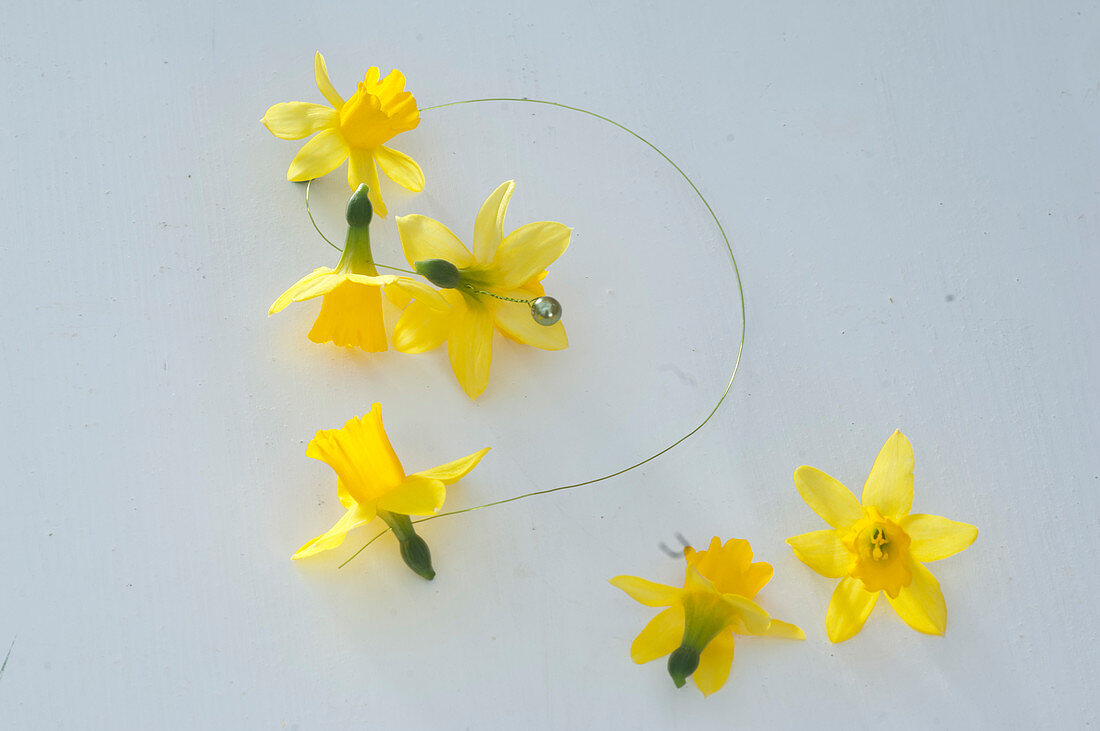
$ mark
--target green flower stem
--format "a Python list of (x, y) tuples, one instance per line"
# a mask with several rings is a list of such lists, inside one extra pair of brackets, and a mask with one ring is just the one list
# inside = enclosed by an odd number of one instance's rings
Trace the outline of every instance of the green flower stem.
[(349, 226), (343, 251), (337, 268), (342, 271), (349, 271), (356, 274), (363, 274), (377, 277), (378, 273), (372, 257), (369, 226)]

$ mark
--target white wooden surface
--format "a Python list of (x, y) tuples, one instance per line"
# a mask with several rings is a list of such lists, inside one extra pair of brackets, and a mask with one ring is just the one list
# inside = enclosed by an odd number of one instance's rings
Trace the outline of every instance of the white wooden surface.
[[(1082, 727), (1096, 722), (1097, 440), (1100, 9), (1096, 2), (708, 3), (676, 9), (666, 3), (212, 3), (53, 2), (8, 4), (0, 33), (4, 316), (0, 352), (4, 502), (0, 515), (0, 651), (15, 642), (0, 684), (4, 728), (513, 728)], [(448, 498), (452, 508), (590, 477), (635, 461), (685, 432), (720, 392), (735, 346), (735, 292), (715, 236), (689, 192), (651, 152), (597, 122), (556, 110), (489, 104), (427, 113), (420, 128), (394, 142), (425, 166), (429, 188), (416, 198), (385, 189), (395, 213), (429, 212), (468, 238), (477, 204), (502, 179), (519, 181), (509, 225), (553, 218), (577, 227), (574, 243), (547, 280), (565, 304), (571, 349), (553, 355), (498, 344), (489, 393), (473, 406), (456, 387), (442, 355), (364, 357), (306, 341), (315, 303), (266, 319), (268, 303), (301, 274), (336, 260), (305, 219), (301, 188), (282, 179), (298, 144), (275, 140), (258, 122), (272, 102), (319, 99), (310, 70), (314, 50), (324, 51), (337, 88), (349, 90), (370, 64), (403, 69), (421, 105), (484, 96), (532, 96), (590, 108), (629, 124), (661, 146), (698, 181), (732, 234), (749, 304), (745, 359), (728, 404), (695, 439), (640, 471), (599, 486), (426, 524), (440, 576), (429, 585), (405, 570), (388, 540), (337, 572), (339, 556), (292, 564), (289, 554), (339, 515), (331, 471), (303, 455), (310, 436), (382, 401), (391, 438), (413, 470), (490, 445), (496, 449)], [(914, 634), (883, 604), (855, 640), (830, 646), (822, 628), (832, 583), (799, 564), (782, 540), (822, 526), (796, 494), (790, 472), (808, 462), (858, 488), (883, 440), (899, 426), (917, 449), (916, 509), (978, 524), (974, 547), (933, 567), (949, 602), (946, 638)], [(705, 701), (692, 686), (676, 692), (660, 662), (635, 667), (627, 648), (652, 613), (605, 583), (620, 572), (677, 582), (681, 567), (656, 547), (679, 531), (699, 545), (713, 535), (746, 537), (777, 572), (764, 605), (807, 629), (806, 643), (740, 642), (728, 687)], [(339, 172), (316, 189), (319, 220), (338, 237), (344, 185)], [(399, 261), (392, 219), (375, 226), (378, 259)]]

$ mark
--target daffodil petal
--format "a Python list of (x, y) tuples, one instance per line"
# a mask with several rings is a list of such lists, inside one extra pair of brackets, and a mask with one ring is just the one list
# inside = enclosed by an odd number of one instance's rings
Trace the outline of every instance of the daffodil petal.
[(448, 352), (453, 371), (466, 394), (472, 399), (476, 399), (487, 387), (491, 362), (493, 325), (493, 319), (487, 308), (479, 304), (470, 304), (463, 310), (456, 310), (453, 319), (453, 328), (448, 339)]
[[(542, 326), (534, 320), (529, 305), (493, 299), (485, 301), (492, 314), (496, 328), (505, 335), (516, 342), (546, 350), (560, 350), (568, 347), (568, 340), (564, 326), (560, 321), (551, 326)], [(506, 295), (518, 299), (522, 291), (517, 291)]]
[(306, 456), (326, 462), (334, 470), (350, 496), (361, 505), (372, 503), (405, 481), (405, 474), (385, 432), (382, 421), (380, 404), (376, 403), (366, 415), (350, 419), (339, 429), (319, 430), (307, 447)]
[(410, 474), (403, 483), (379, 499), (377, 508), (406, 515), (428, 515), (436, 512), (443, 505), (446, 494), (444, 483), (439, 480)]
[(343, 275), (349, 280), (356, 283), (369, 286), (378, 287), (395, 284), (398, 281), (399, 277), (395, 275), (369, 275), (350, 273)]
[(404, 309), (411, 302), (413, 298), (407, 290), (390, 286), (383, 290), (387, 298), (392, 304), (400, 309)]
[(349, 150), (339, 130), (330, 128), (320, 131), (304, 145), (292, 161), (287, 173), (287, 180), (298, 182), (319, 178), (334, 170), (348, 158)]
[(383, 173), (392, 180), (412, 192), (419, 192), (423, 190), (425, 183), (424, 175), (418, 164), (409, 156), (401, 152), (385, 146), (380, 146), (374, 150), (374, 156)]
[(352, 190), (356, 190), (361, 183), (368, 186), (368, 197), (372, 205), (374, 214), (384, 218), (387, 214), (387, 209), (382, 199), (375, 161), (371, 151), (360, 148), (350, 148), (349, 153), (348, 184)]
[[(719, 593), (712, 582), (699, 571), (694, 564), (689, 563), (685, 568), (685, 573), (684, 590), (690, 592)], [(685, 549), (685, 556), (687, 556), (687, 549)]]
[(864, 589), (861, 582), (850, 577), (846, 577), (839, 582), (833, 594), (827, 611), (826, 624), (828, 635), (831, 641), (835, 643), (846, 640), (859, 632), (875, 605), (879, 592), (870, 592)]
[(853, 556), (839, 538), (834, 529), (825, 529), (791, 537), (786, 541), (792, 548), (796, 556), (804, 563), (818, 573), (829, 578), (839, 578), (846, 575)]
[(740, 595), (732, 594), (722, 594), (722, 600), (733, 612), (731, 623), (735, 631), (741, 634), (755, 635), (764, 634), (772, 620), (766, 611), (752, 600)]
[(279, 312), (291, 303), (303, 301), (322, 295), (332, 290), (343, 282), (343, 277), (339, 275), (334, 275), (334, 270), (323, 267), (315, 270), (298, 281), (277, 298), (269, 310), (269, 316)]
[(396, 277), (389, 284), (388, 290), (401, 290), (410, 298), (414, 298), (435, 310), (446, 311), (450, 306), (440, 292), (420, 282), (407, 277)]
[(977, 527), (966, 523), (955, 521), (939, 516), (924, 514), (912, 514), (904, 518), (899, 524), (912, 540), (909, 547), (910, 554), (918, 561), (925, 562), (946, 558), (970, 546), (976, 538), (978, 533)]
[(348, 532), (371, 521), (375, 515), (375, 507), (371, 505), (357, 505), (353, 504), (334, 526), (327, 532), (307, 542), (291, 557), (295, 559), (302, 559), (339, 546), (344, 540)]
[(491, 263), (503, 239), (503, 224), (510, 199), (514, 191), (515, 181), (507, 181), (499, 186), (483, 203), (476, 217), (473, 246), (475, 259), (481, 264), (486, 265)]
[(679, 646), (683, 636), (685, 620), (683, 606), (675, 605), (659, 613), (646, 625), (633, 642), (630, 650), (632, 660), (639, 664), (645, 663), (669, 654)]
[(907, 438), (899, 431), (895, 431), (885, 443), (877, 457), (865, 484), (862, 495), (863, 504), (876, 507), (884, 517), (891, 518), (896, 521), (905, 517), (911, 509), (913, 497), (913, 477), (914, 459), (912, 447)]
[(471, 471), (491, 449), (487, 447), (467, 456), (412, 475), (437, 480), (446, 485), (452, 485)]
[(322, 105), (300, 102), (287, 102), (271, 106), (264, 115), (262, 122), (272, 134), (281, 139), (290, 140), (300, 139), (319, 131), (333, 126), (338, 123), (338, 114), (334, 109)]
[(335, 89), (330, 80), (324, 58), (320, 52), (316, 52), (315, 57), (315, 80), (319, 90), (329, 103), (337, 110), (344, 105), (344, 100)]
[(692, 676), (698, 688), (706, 696), (718, 691), (726, 682), (730, 673), (733, 660), (735, 643), (733, 633), (729, 631), (722, 631), (710, 641), (700, 654), (699, 663)]
[(497, 286), (508, 289), (520, 287), (539, 274), (558, 258), (568, 247), (572, 229), (558, 222), (541, 221), (527, 224), (517, 229), (507, 236), (500, 245), (491, 266), (492, 275)]
[(774, 619), (772, 619), (768, 627), (761, 636), (798, 640), (805, 640), (805, 635), (803, 630), (799, 627), (793, 624)]
[(806, 503), (823, 519), (835, 528), (846, 528), (863, 517), (863, 509), (859, 502), (851, 492), (839, 481), (818, 469), (807, 466), (801, 466), (794, 472), (794, 481), (799, 492)]
[(445, 311), (439, 311), (419, 301), (414, 301), (405, 308), (393, 330), (393, 345), (398, 351), (411, 354), (425, 352), (435, 349), (448, 339), (452, 331), (455, 320), (455, 312), (465, 308), (461, 296), (456, 294), (458, 303)]
[(910, 569), (912, 576), (912, 584), (901, 588), (896, 598), (886, 597), (899, 616), (912, 628), (923, 633), (939, 635), (944, 634), (946, 625), (946, 605), (938, 582), (928, 569), (918, 561), (910, 560)]
[(437, 259), (444, 259), (460, 269), (470, 267), (475, 264), (473, 256), (465, 246), (446, 226), (432, 218), (417, 214), (395, 218), (405, 257), (410, 265), (414, 265), (418, 261)]
[(646, 580), (639, 577), (621, 575), (608, 580), (611, 584), (622, 590), (632, 598), (644, 605), (655, 607), (676, 605), (679, 601), (684, 590), (678, 588)]

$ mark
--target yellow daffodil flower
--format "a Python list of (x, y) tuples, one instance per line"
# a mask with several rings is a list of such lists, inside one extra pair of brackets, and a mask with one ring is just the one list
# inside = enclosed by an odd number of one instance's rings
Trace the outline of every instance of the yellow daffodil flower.
[(316, 269), (301, 279), (281, 295), (270, 307), (269, 315), (275, 314), (293, 302), (305, 301), (319, 296), (323, 297), (321, 310), (307, 337), (315, 343), (331, 342), (341, 347), (358, 347), (369, 352), (381, 352), (388, 348), (382, 313), (381, 286), (388, 285), (396, 288), (406, 296), (415, 296), (428, 307), (445, 308), (446, 304), (436, 291), (410, 278), (387, 275), (379, 276), (373, 260), (370, 245), (369, 224), (372, 217), (372, 207), (366, 186), (362, 184), (349, 199), (346, 214), (349, 227), (341, 259), (335, 269), (324, 267)]
[(677, 687), (683, 687), (689, 674), (705, 696), (717, 691), (725, 684), (731, 669), (734, 651), (734, 634), (764, 636), (804, 640), (804, 632), (795, 625), (773, 619), (752, 599), (773, 576), (773, 568), (766, 562), (752, 563), (752, 549), (745, 539), (730, 539), (723, 546), (719, 538), (714, 537), (706, 551), (696, 551), (690, 547), (685, 548), (686, 578), (682, 589), (631, 576), (617, 576), (609, 581), (645, 606), (668, 607), (651, 620), (633, 642), (630, 655), (636, 663), (645, 663), (669, 654), (668, 669)]
[(316, 133), (301, 149), (290, 164), (287, 174), (288, 181), (304, 181), (324, 176), (349, 159), (348, 184), (353, 191), (363, 184), (368, 186), (374, 209), (383, 218), (387, 211), (381, 196), (376, 165), (390, 178), (408, 190), (419, 193), (425, 185), (424, 175), (417, 163), (407, 155), (384, 145), (390, 138), (419, 126), (419, 112), (414, 97), (404, 89), (405, 77), (396, 69), (380, 80), (379, 67), (370, 67), (354, 95), (345, 102), (330, 82), (323, 56), (318, 52), (315, 56), (315, 77), (318, 88), (331, 106), (302, 102), (277, 103), (267, 110), (261, 122), (277, 137), (288, 140), (297, 140)]
[(529, 223), (504, 236), (502, 223), (516, 183), (509, 181), (499, 186), (485, 201), (475, 219), (472, 253), (446, 226), (436, 220), (420, 215), (399, 216), (396, 220), (406, 260), (420, 271), (426, 262), (447, 263), (452, 272), (457, 268), (457, 279), (440, 293), (448, 305), (443, 311), (427, 299), (409, 303), (394, 329), (394, 347), (403, 353), (429, 352), (446, 341), (453, 370), (467, 396), (474, 400), (487, 388), (494, 328), (516, 342), (548, 350), (565, 349), (568, 343), (564, 327), (555, 316), (549, 326), (536, 321), (530, 302), (545, 294), (541, 282), (548, 266), (566, 250), (572, 230), (560, 223), (546, 221)]
[(409, 516), (433, 514), (443, 505), (447, 486), (453, 484), (470, 472), (490, 449), (486, 448), (462, 458), (425, 471), (407, 475), (393, 449), (383, 427), (380, 404), (375, 403), (370, 412), (361, 418), (351, 418), (341, 429), (319, 430), (306, 449), (307, 456), (326, 462), (336, 472), (338, 498), (347, 512), (329, 531), (306, 543), (293, 556), (294, 560), (304, 558), (340, 546), (348, 532), (380, 517), (391, 527), (401, 544), (401, 553), (407, 564), (420, 575), (431, 580), (434, 576), (427, 547), (413, 529)]
[(828, 636), (834, 642), (844, 641), (859, 632), (876, 603), (880, 592), (885, 592), (892, 607), (909, 626), (923, 633), (943, 635), (946, 625), (946, 606), (939, 584), (923, 563), (946, 558), (970, 546), (978, 535), (976, 526), (932, 515), (912, 514), (914, 457), (910, 442), (897, 430), (879, 452), (862, 492), (862, 503), (840, 482), (818, 469), (802, 465), (794, 473), (795, 486), (809, 506), (833, 528), (795, 536), (786, 540), (798, 558), (815, 571), (826, 577), (841, 579), (831, 598), (826, 617)]

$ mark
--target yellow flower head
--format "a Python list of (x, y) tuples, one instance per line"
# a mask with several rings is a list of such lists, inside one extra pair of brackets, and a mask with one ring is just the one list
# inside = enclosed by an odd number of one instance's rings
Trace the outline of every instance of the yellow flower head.
[(441, 310), (430, 300), (419, 300), (407, 306), (394, 331), (394, 347), (405, 353), (418, 353), (432, 350), (446, 341), (452, 368), (465, 392), (474, 399), (487, 387), (492, 351), (492, 336), (495, 329), (516, 342), (548, 350), (564, 349), (569, 344), (561, 321), (547, 327), (533, 320), (530, 304), (508, 300), (528, 300), (545, 295), (541, 282), (547, 269), (568, 247), (572, 230), (560, 223), (546, 221), (529, 223), (504, 236), (502, 223), (516, 183), (509, 181), (499, 186), (482, 205), (475, 222), (472, 253), (446, 226), (436, 220), (418, 214), (396, 218), (404, 253), (410, 265), (437, 260), (448, 262), (458, 269), (457, 285), (440, 293), (449, 307)]
[(407, 475), (393, 449), (383, 427), (380, 404), (375, 403), (370, 412), (361, 418), (351, 418), (341, 429), (319, 430), (306, 449), (307, 456), (326, 462), (336, 472), (338, 497), (346, 512), (330, 530), (305, 544), (292, 557), (299, 560), (339, 546), (349, 531), (368, 523), (376, 516), (383, 518), (394, 530), (402, 544), (403, 554), (407, 543), (419, 539), (412, 530), (408, 515), (431, 515), (443, 505), (447, 486), (453, 484), (470, 472), (490, 449), (486, 448), (462, 458), (425, 471)]
[(369, 226), (371, 206), (365, 184), (361, 185), (351, 197), (348, 204), (348, 233), (340, 261), (335, 269), (324, 267), (316, 269), (289, 288), (270, 306), (269, 315), (277, 313), (293, 302), (299, 302), (322, 296), (321, 311), (307, 337), (315, 343), (331, 342), (341, 347), (358, 347), (369, 352), (381, 352), (388, 348), (382, 313), (381, 287), (387, 285), (403, 292), (406, 297), (414, 295), (428, 307), (445, 308), (446, 304), (434, 290), (412, 279), (390, 275), (379, 276), (373, 260), (370, 245)]
[(880, 450), (863, 489), (862, 505), (845, 486), (822, 471), (804, 465), (794, 472), (794, 482), (805, 502), (833, 528), (795, 536), (787, 540), (798, 558), (823, 576), (841, 579), (832, 596), (825, 623), (832, 642), (844, 641), (859, 632), (881, 593), (885, 592), (891, 605), (907, 624), (920, 632), (943, 635), (946, 624), (946, 607), (939, 583), (923, 563), (945, 558), (966, 548), (977, 538), (977, 527), (930, 514), (912, 514), (914, 458), (910, 442), (897, 430)]
[(730, 539), (723, 546), (719, 538), (714, 537), (707, 551), (696, 551), (689, 546), (684, 550), (687, 563), (684, 587), (680, 589), (631, 576), (617, 576), (609, 581), (645, 606), (668, 607), (649, 622), (632, 644), (631, 657), (637, 663), (644, 663), (670, 654), (669, 672), (678, 688), (682, 687), (690, 674), (705, 696), (720, 689), (726, 681), (731, 668), (734, 650), (734, 634), (765, 636), (804, 640), (804, 633), (797, 626), (773, 619), (753, 599), (773, 575), (773, 568), (765, 562), (753, 563), (751, 546), (744, 539)]
[(415, 99), (404, 89), (405, 79), (400, 71), (394, 70), (383, 79), (377, 67), (370, 67), (353, 96), (345, 102), (330, 82), (323, 56), (318, 52), (315, 56), (315, 78), (319, 90), (332, 106), (300, 102), (279, 103), (269, 108), (262, 121), (273, 134), (282, 139), (295, 140), (317, 133), (296, 155), (286, 173), (289, 181), (304, 181), (324, 176), (349, 159), (348, 182), (353, 191), (363, 184), (368, 186), (375, 211), (384, 218), (387, 211), (380, 193), (376, 163), (389, 178), (411, 191), (418, 192), (424, 188), (424, 175), (416, 162), (406, 155), (384, 145), (389, 139), (418, 125), (419, 115)]

